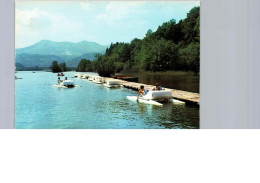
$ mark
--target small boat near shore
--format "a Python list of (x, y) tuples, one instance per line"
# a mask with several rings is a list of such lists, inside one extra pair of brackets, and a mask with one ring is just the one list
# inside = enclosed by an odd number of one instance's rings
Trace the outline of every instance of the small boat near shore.
[(106, 87), (111, 88), (118, 88), (122, 86), (120, 81), (116, 80), (107, 80), (105, 84), (102, 84)]
[(60, 83), (61, 84), (53, 85), (54, 87), (67, 88), (79, 87), (81, 86), (75, 85), (74, 81), (70, 80), (66, 80)]
[(80, 78), (83, 79), (88, 79), (89, 77), (90, 76), (86, 74), (82, 74), (84, 75)]
[(88, 78), (89, 81), (93, 81), (94, 80), (94, 76), (91, 76), (91, 74)]
[(102, 84), (102, 78), (98, 76), (94, 77), (94, 79), (92, 81), (93, 83), (98, 84)]
[(79, 74), (75, 74), (72, 78), (78, 78), (79, 76)]
[[(138, 102), (137, 100), (137, 96), (127, 96), (127, 99), (141, 103), (150, 104), (159, 106), (163, 106), (164, 105), (162, 104), (166, 102), (166, 103), (170, 102), (174, 104), (185, 104), (185, 102), (177, 100), (172, 98), (172, 95), (170, 91), (149, 91), (146, 95), (139, 97)], [(160, 102), (164, 102), (162, 103)]]
[(85, 75), (81, 74), (76, 74), (71, 78), (78, 78), (80, 79)]

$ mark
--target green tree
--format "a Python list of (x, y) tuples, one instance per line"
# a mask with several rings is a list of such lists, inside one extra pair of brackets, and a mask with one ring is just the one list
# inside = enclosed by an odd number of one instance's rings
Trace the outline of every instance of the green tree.
[[(182, 30), (184, 34), (184, 38), (185, 40), (188, 44), (194, 41), (199, 41), (195, 39), (197, 33), (198, 27), (199, 26), (197, 20), (200, 14), (200, 9), (199, 7), (195, 7), (191, 9), (187, 15), (187, 17), (183, 22), (183, 30)], [(197, 23), (197, 29), (194, 29), (194, 28), (196, 25)]]
[(91, 61), (90, 60), (82, 59), (81, 60), (79, 63), (77, 68), (76, 69), (77, 72), (87, 72), (85, 71), (89, 70), (87, 71), (92, 70), (92, 67), (90, 67)]
[(62, 72), (66, 72), (67, 70), (66, 63), (62, 62), (64, 63), (60, 63), (59, 65), (59, 69), (60, 68)]
[(154, 45), (151, 50), (152, 57), (149, 70), (156, 71), (162, 71), (175, 70), (176, 68), (176, 63), (178, 59), (178, 50), (176, 44), (175, 44), (171, 41), (162, 40), (158, 40)]
[(93, 70), (93, 65), (91, 61), (89, 60), (87, 60), (86, 65), (85, 71), (88, 72), (92, 72)]
[(52, 71), (53, 72), (55, 73), (60, 72), (62, 71), (59, 66), (58, 63), (58, 61), (54, 61), (53, 60), (52, 65), (50, 68)]
[(105, 77), (109, 77), (114, 74), (115, 74), (115, 65), (113, 60), (106, 56), (101, 57), (103, 56), (98, 55), (98, 59), (93, 62), (95, 70), (97, 71), (99, 75)]
[(148, 29), (146, 35), (146, 37), (150, 37), (148, 36), (152, 35), (153, 31), (150, 29)]
[(182, 70), (186, 70), (187, 71), (189, 70), (193, 71), (197, 73), (199, 73), (200, 69), (200, 47), (199, 43), (192, 43), (187, 47), (179, 50), (180, 59), (180, 63)]

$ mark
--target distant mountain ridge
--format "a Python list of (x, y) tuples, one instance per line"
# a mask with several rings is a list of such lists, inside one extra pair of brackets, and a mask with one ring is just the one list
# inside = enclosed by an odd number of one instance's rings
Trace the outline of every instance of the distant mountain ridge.
[(57, 60), (59, 62), (65, 62), (68, 66), (72, 67), (76, 67), (80, 60), (77, 60), (83, 58), (93, 60), (95, 53), (104, 53), (107, 47), (99, 44), (95, 42), (82, 41), (77, 43), (67, 42), (56, 42), (47, 40), (43, 40), (38, 42), (33, 45), (23, 48), (16, 49), (16, 63), (20, 63), (26, 67), (32, 67), (37, 66), (46, 67), (50, 66), (53, 60)]
[(32, 54), (28, 54), (24, 53), (22, 54), (17, 54), (16, 57), (15, 62), (20, 64), (17, 65), (18, 68), (21, 64), (22, 65), (25, 67), (36, 67), (34, 66), (43, 67), (48, 67), (53, 63), (51, 62), (55, 60), (60, 62), (65, 62), (65, 60), (58, 56), (54, 55), (48, 55)]

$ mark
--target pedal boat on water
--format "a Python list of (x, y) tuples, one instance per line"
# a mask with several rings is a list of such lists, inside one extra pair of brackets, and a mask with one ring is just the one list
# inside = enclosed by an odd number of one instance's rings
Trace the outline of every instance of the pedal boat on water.
[(92, 75), (91, 74), (88, 78), (89, 81), (93, 81), (94, 80), (94, 76)]
[(98, 76), (94, 77), (94, 79), (92, 81), (93, 83), (98, 84), (102, 84), (102, 78), (99, 76)]
[(89, 75), (85, 74), (83, 74), (81, 78), (82, 79), (88, 79), (89, 77)]
[[(163, 104), (163, 103), (167, 102), (169, 102), (175, 104), (185, 104), (185, 102), (177, 100), (172, 98), (172, 94), (171, 91), (149, 91), (146, 95), (142, 96), (139, 97), (138, 102), (141, 103), (150, 104), (159, 106), (163, 106)], [(127, 96), (127, 99), (133, 101), (137, 101), (137, 96)], [(162, 103), (160, 102), (164, 102)]]
[(106, 87), (111, 88), (118, 88), (122, 86), (120, 81), (116, 80), (107, 80), (105, 84), (102, 84)]
[(79, 86), (74, 84), (74, 81), (70, 80), (66, 80), (60, 83), (61, 84), (53, 85), (54, 87), (65, 88), (70, 88), (79, 87)]

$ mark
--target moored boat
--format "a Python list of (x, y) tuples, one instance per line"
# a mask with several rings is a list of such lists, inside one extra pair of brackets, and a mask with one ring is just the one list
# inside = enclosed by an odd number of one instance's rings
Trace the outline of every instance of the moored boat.
[(93, 81), (94, 80), (94, 76), (90, 75), (88, 78), (89, 81)]
[(122, 86), (120, 81), (116, 80), (107, 80), (105, 84), (102, 84), (105, 86), (109, 88), (117, 88)]
[(102, 84), (102, 78), (98, 76), (94, 77), (94, 79), (92, 81), (93, 83), (98, 84)]
[[(172, 94), (171, 91), (149, 91), (146, 95), (138, 97), (138, 102), (143, 103), (155, 105), (161, 106), (164, 105), (160, 102), (170, 102), (174, 104), (185, 104), (185, 102), (177, 100), (172, 98)], [(127, 96), (127, 99), (134, 101), (137, 101), (137, 96)]]
[(79, 74), (76, 74), (72, 77), (74, 78), (78, 78)]
[(83, 74), (81, 78), (82, 79), (88, 79), (89, 77), (89, 75), (85, 74)]

